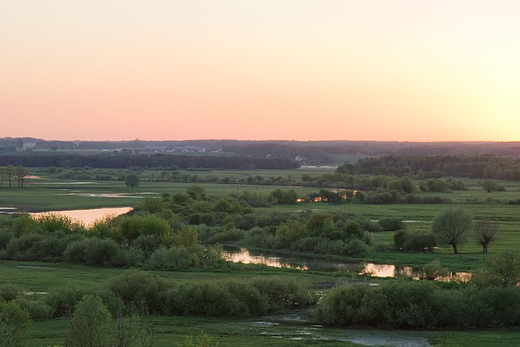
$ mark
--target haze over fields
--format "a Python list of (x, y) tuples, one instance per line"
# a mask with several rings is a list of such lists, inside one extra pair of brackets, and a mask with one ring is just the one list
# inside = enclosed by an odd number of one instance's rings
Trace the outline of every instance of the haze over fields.
[(301, 0), (263, 1), (222, 0), (176, 1), (109, 0), (0, 1), (0, 137), (28, 136), (58, 140), (203, 139), (388, 140), (411, 141), (517, 141), (520, 128), (520, 39), (519, 2), (459, 0), (423, 1), (408, 0), (392, 1)]

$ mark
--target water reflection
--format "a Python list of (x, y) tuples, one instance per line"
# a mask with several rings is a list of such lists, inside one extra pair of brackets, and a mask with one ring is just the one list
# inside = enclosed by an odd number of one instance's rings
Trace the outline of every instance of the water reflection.
[(236, 263), (253, 264), (260, 264), (280, 268), (294, 268), (304, 270), (309, 270), (308, 266), (304, 264), (300, 265), (292, 263), (286, 261), (282, 261), (280, 257), (269, 256), (259, 255), (252, 255), (246, 248), (242, 248), (236, 252), (223, 251), (223, 255), (226, 260), (231, 261)]
[(40, 216), (51, 214), (57, 214), (62, 215), (81, 222), (86, 226), (90, 226), (97, 220), (104, 218), (108, 216), (116, 216), (127, 213), (133, 209), (130, 207), (119, 207), (115, 208), (108, 208), (86, 209), (71, 210), (57, 211), (51, 211), (35, 213), (31, 213), (32, 216), (37, 218)]
[[(365, 264), (345, 263), (313, 258), (275, 255), (268, 252), (260, 252), (250, 251), (245, 248), (226, 248), (223, 253), (224, 259), (234, 262), (240, 262), (246, 264), (263, 264), (269, 266), (284, 268), (294, 268), (304, 270), (321, 270), (328, 269), (346, 271), (352, 272), (367, 276), (389, 278), (403, 276), (415, 279), (420, 279), (421, 275), (420, 270), (409, 267), (396, 267), (395, 265), (385, 264), (363, 263)], [(436, 278), (437, 281), (449, 282), (466, 283), (471, 279), (471, 273), (461, 272), (451, 272), (446, 275)]]

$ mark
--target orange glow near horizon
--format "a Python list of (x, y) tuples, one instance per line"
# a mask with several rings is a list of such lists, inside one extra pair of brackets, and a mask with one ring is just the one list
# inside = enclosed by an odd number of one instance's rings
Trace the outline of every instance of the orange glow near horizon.
[(237, 0), (158, 1), (128, 0), (73, 2), (64, 0), (34, 1), (0, 3), (0, 63), (0, 115), (2, 122), (0, 137), (30, 136), (58, 140), (129, 140), (238, 139), (429, 141), (519, 141), (520, 120), (520, 40), (519, 3), (509, 1), (477, 2), (468, 0), (424, 2), (411, 1), (326, 1), (295, 0), (246, 2)]

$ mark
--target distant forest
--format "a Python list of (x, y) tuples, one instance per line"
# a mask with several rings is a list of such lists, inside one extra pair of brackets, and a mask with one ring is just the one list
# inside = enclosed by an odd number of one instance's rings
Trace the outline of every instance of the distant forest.
[[(129, 141), (52, 141), (26, 137), (22, 138), (0, 138), (0, 157), (33, 151), (35, 152), (48, 151), (58, 153), (65, 151), (72, 151), (76, 153), (98, 151), (113, 152), (130, 152), (138, 158), (132, 159), (128, 158), (117, 160), (117, 168), (124, 162), (146, 161), (140, 154), (197, 152), (202, 154), (212, 152), (210, 156), (197, 159), (193, 155), (191, 160), (196, 168), (236, 168), (240, 167), (273, 168), (289, 168), (299, 166), (293, 163), (274, 161), (273, 162), (252, 160), (252, 158), (265, 159), (283, 159), (297, 162), (303, 165), (326, 165), (332, 163), (334, 155), (358, 155), (375, 156), (398, 155), (424, 156), (445, 155), (457, 156), (492, 155), (515, 158), (520, 157), (520, 142), (389, 142), (367, 141), (260, 141), (214, 140), (158, 141), (133, 140)], [(183, 157), (169, 159), (158, 157), (154, 160), (146, 159), (153, 162), (157, 161), (162, 166), (176, 165), (186, 169), (191, 162)], [(76, 159), (72, 166), (88, 165), (85, 158)], [(56, 167), (56, 157), (49, 157), (46, 162), (52, 161)], [(218, 157), (222, 164), (217, 164), (214, 157)], [(103, 163), (100, 167), (113, 167)], [(224, 159), (224, 154), (233, 158)], [(6, 157), (0, 163), (6, 163)], [(74, 160), (74, 157), (62, 160)], [(104, 157), (99, 158), (101, 164)], [(26, 164), (9, 162), (11, 164)], [(145, 164), (136, 166), (149, 166)]]
[(10, 165), (28, 167), (70, 167), (75, 168), (82, 167), (105, 168), (116, 168), (120, 169), (137, 167), (142, 168), (187, 169), (196, 169), (201, 168), (214, 169), (290, 169), (299, 167), (299, 164), (291, 160), (275, 158), (234, 157), (230, 156), (201, 156), (179, 155), (156, 154), (150, 155), (136, 155), (114, 154), (109, 153), (105, 154), (85, 155), (80, 154), (42, 153), (25, 153), (22, 155), (17, 154), (11, 155), (0, 155), (0, 166)]

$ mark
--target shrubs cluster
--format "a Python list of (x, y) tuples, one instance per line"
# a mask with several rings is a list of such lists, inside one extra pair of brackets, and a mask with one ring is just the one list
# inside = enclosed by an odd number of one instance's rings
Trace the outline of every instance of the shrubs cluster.
[(308, 293), (307, 288), (293, 279), (277, 277), (259, 278), (253, 278), (249, 280), (229, 280), (195, 281), (180, 283), (174, 283), (143, 273), (128, 273), (109, 283), (109, 288), (117, 297), (121, 298), (127, 307), (133, 306), (148, 313), (174, 315), (186, 315), (227, 316), (242, 317), (262, 314), (272, 311), (289, 308), (300, 307), (307, 307), (314, 302), (313, 297)]
[(448, 289), (425, 282), (415, 282), (387, 281), (377, 287), (354, 285), (333, 288), (320, 301), (315, 311), (317, 321), (323, 324), (345, 326), (357, 325), (401, 329), (466, 329), (516, 326), (520, 325), (520, 291), (516, 288), (504, 288), (490, 287), (481, 289), (470, 287), (455, 289)]
[(189, 281), (178, 283), (141, 271), (130, 271), (112, 280), (107, 287), (94, 289), (81, 287), (65, 286), (51, 289), (44, 298), (24, 295), (21, 289), (4, 285), (0, 289), (0, 302), (4, 301), (13, 302), (28, 312), (33, 319), (71, 316), (77, 303), (86, 295), (94, 295), (100, 298), (114, 317), (121, 312), (131, 313), (136, 312), (157, 315), (192, 315), (242, 317), (263, 314), (274, 311), (293, 308), (305, 308), (315, 303), (315, 297), (310, 294), (306, 285), (294, 279), (278, 277), (261, 277), (244, 280), (211, 280)]
[[(371, 243), (371, 239), (367, 229), (374, 226), (369, 223), (364, 224), (354, 217), (340, 214), (316, 213), (310, 215), (307, 220), (300, 220), (292, 218), (283, 222), (274, 228), (266, 227), (262, 228), (258, 227), (253, 228), (246, 233), (246, 243), (255, 246), (276, 249), (286, 249), (298, 252), (309, 252), (319, 254), (351, 255), (360, 253), (367, 250), (367, 245)], [(379, 227), (374, 227), (379, 230)]]
[(440, 179), (431, 179), (425, 180), (419, 182), (419, 189), (424, 192), (450, 192), (454, 190), (466, 190), (467, 188), (465, 184), (461, 180), (457, 180), (450, 178), (443, 179), (439, 178)]
[[(100, 265), (150, 267), (156, 269), (168, 269), (183, 270), (196, 267), (204, 267), (215, 268), (223, 266), (225, 262), (221, 256), (222, 249), (217, 246), (203, 247), (194, 228), (178, 226), (175, 231), (166, 219), (153, 215), (138, 215), (111, 220), (98, 221), (90, 229), (73, 222), (69, 218), (55, 215), (46, 216), (42, 218), (33, 218), (27, 215), (21, 215), (16, 220), (12, 231), (5, 229), (0, 230), (0, 259), (39, 261), (66, 261)], [(175, 224), (175, 215), (169, 219)]]

